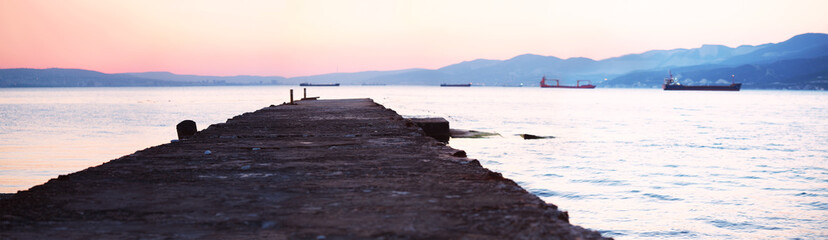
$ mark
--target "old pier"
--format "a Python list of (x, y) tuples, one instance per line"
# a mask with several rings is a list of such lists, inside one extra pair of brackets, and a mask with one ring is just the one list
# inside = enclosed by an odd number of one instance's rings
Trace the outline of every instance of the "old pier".
[(432, 138), (426, 137), (417, 125), (369, 99), (307, 100), (266, 108), (229, 119), (226, 123), (215, 124), (180, 141), (149, 148), (79, 172), (59, 177), (0, 201), (0, 239), (78, 239), (167, 238), (183, 239), (202, 238), (229, 239), (265, 238), (286, 239), (440, 238), (507, 239), (601, 239), (600, 233), (568, 224), (567, 214), (526, 191), (512, 181), (483, 167), (476, 161)]

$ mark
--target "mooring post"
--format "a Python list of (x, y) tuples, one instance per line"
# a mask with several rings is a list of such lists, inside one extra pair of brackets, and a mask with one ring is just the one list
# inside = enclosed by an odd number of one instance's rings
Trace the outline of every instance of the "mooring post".
[(293, 89), (290, 89), (290, 104), (294, 104), (293, 95)]
[(303, 88), (304, 93), (303, 94), (303, 99), (306, 99), (307, 97), (307, 88)]
[(197, 131), (196, 123), (194, 121), (190, 120), (185, 120), (176, 125), (176, 128), (179, 140), (183, 140), (188, 138), (194, 135)]

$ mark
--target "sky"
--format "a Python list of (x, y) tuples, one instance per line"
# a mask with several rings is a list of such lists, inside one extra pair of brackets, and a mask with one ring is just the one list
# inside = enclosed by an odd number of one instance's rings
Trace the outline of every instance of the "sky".
[(780, 42), (799, 34), (811, 32), (828, 33), (828, 1), (822, 0), (711, 0), (548, 0), (544, 1), (432, 0), (405, 1), (385, 0), (216, 1), (204, 0), (0, 0), (0, 68), (79, 68), (109, 73), (165, 71), (181, 74), (225, 76), (250, 75), (295, 77), (329, 73), (418, 68), (435, 69), (452, 64), (478, 59), (504, 60), (527, 53), (564, 58), (585, 57), (597, 60), (658, 49), (695, 48), (705, 44), (719, 44), (731, 47)]

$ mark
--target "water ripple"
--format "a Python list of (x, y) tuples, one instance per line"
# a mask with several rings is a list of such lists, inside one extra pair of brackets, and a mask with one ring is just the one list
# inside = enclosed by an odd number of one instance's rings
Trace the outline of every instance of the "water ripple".
[(668, 195), (655, 194), (651, 193), (645, 193), (644, 196), (660, 200), (669, 201), (680, 201), (684, 199), (672, 197)]
[(774, 227), (770, 227), (759, 225), (753, 223), (747, 222), (732, 222), (725, 220), (712, 220), (708, 222), (714, 226), (719, 228), (735, 230), (784, 230), (788, 228)]
[(672, 230), (670, 231), (656, 231), (644, 232), (640, 233), (641, 236), (646, 237), (669, 238), (681, 237), (690, 238), (694, 238), (698, 237), (698, 233), (696, 232), (691, 231), (687, 230)]
[(817, 201), (813, 202), (805, 203), (805, 205), (812, 207), (816, 210), (824, 211), (828, 211), (828, 203), (819, 201)]
[(570, 182), (577, 183), (591, 183), (599, 185), (612, 186), (620, 186), (631, 185), (625, 181), (618, 180), (604, 179), (572, 179), (574, 180), (570, 180)]

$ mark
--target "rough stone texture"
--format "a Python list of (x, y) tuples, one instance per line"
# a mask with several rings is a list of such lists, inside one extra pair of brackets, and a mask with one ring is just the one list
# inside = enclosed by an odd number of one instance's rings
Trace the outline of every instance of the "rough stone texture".
[(512, 181), (481, 167), (478, 161), (452, 155), (458, 151), (424, 135), (420, 129), (394, 112), (366, 99), (299, 101), (297, 105), (273, 106), (235, 117), (222, 124), (215, 124), (184, 141), (152, 147), (83, 171), (58, 177), (44, 184), (0, 200), (0, 239), (243, 239), (256, 238), (289, 239), (556, 239), (600, 239), (599, 233), (566, 223), (567, 214), (527, 192)]
[(448, 142), (451, 136), (450, 130), (449, 123), (446, 119), (442, 118), (412, 118), (408, 120), (410, 120), (417, 125), (424, 131), (425, 135), (432, 137), (442, 142)]

